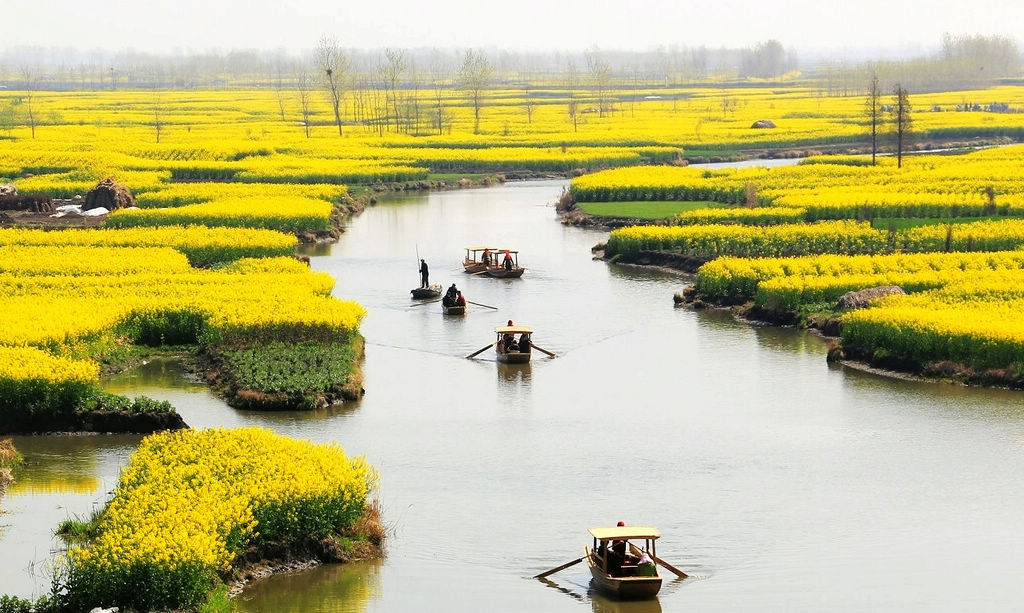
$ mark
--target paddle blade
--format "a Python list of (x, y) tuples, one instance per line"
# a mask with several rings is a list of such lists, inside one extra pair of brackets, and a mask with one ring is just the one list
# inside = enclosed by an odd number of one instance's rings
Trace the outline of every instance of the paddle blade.
[(681, 578), (687, 578), (688, 576), (686, 573), (673, 566), (662, 559), (656, 556), (655, 555), (654, 559), (657, 563), (676, 575)]
[(536, 579), (542, 579), (554, 573), (569, 567), (583, 561), (583, 557), (576, 559), (557, 567), (541, 573), (533, 577)]
[(481, 353), (486, 350), (494, 346), (494, 343), (491, 343), (472, 353), (466, 356), (467, 359), (470, 359)]

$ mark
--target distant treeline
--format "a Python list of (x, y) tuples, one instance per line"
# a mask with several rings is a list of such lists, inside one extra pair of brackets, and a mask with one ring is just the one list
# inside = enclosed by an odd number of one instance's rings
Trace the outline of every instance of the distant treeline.
[[(849, 62), (822, 62), (802, 67), (796, 51), (773, 39), (745, 48), (720, 48), (676, 46), (641, 52), (592, 49), (584, 52), (515, 52), (493, 49), (480, 50), (492, 69), (489, 88), (541, 88), (548, 85), (588, 87), (595, 66), (602, 67), (607, 84), (618, 89), (687, 86), (706, 84), (716, 86), (791, 82), (797, 78), (805, 79), (829, 96), (862, 95), (872, 72), (878, 73), (882, 82), (899, 82), (912, 91), (919, 92), (982, 87), (1010, 79), (1024, 78), (1020, 49), (1012, 38), (1004, 36), (945, 36), (935, 55), (901, 60)], [(318, 74), (314, 51), (295, 56), (282, 51), (247, 50), (186, 55), (163, 55), (129, 52), (110, 53), (98, 52), (79, 53), (66, 49), (14, 48), (0, 51), (0, 96), (3, 90), (66, 90), (265, 88), (297, 88), (303, 77)], [(400, 85), (405, 88), (455, 86), (465, 49), (401, 49), (406, 64)], [(389, 49), (372, 50), (344, 50), (350, 89), (369, 89), (372, 82), (387, 79)]]

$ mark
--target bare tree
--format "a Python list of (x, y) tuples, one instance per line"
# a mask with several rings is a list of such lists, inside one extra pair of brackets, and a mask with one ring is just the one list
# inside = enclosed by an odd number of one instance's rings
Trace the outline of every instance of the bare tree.
[(528, 87), (524, 92), (524, 103), (523, 107), (526, 113), (528, 123), (532, 123), (533, 114), (535, 109), (535, 102), (531, 97), (531, 93)]
[(378, 68), (384, 88), (385, 102), (389, 114), (393, 113), (395, 132), (400, 132), (401, 119), (402, 115), (399, 106), (399, 92), (398, 87), (404, 74), (408, 68), (408, 63), (405, 50), (387, 48), (384, 52), (386, 61)]
[(579, 113), (578, 102), (576, 98), (576, 89), (578, 88), (580, 79), (578, 67), (570, 57), (567, 62), (566, 79), (566, 83), (569, 97), (568, 102), (568, 114), (573, 126), (574, 132), (578, 131), (579, 117)]
[(449, 70), (443, 57), (439, 51), (435, 50), (431, 54), (430, 77), (433, 89), (434, 107), (431, 112), (433, 126), (439, 135), (443, 133), (446, 126), (450, 124), (450, 118), (445, 107), (445, 87), (450, 78)]
[(912, 123), (911, 114), (911, 107), (907, 90), (900, 84), (896, 84), (893, 91), (893, 104), (891, 113), (893, 125), (893, 133), (896, 140), (896, 144), (898, 168), (902, 167), (903, 150), (909, 143), (911, 135), (911, 127)]
[(598, 107), (598, 113), (599, 117), (603, 117), (605, 111), (610, 110), (611, 106), (609, 98), (610, 97), (612, 74), (610, 65), (603, 58), (599, 51), (595, 48), (585, 54), (585, 58), (590, 76), (595, 97)]
[(866, 114), (870, 123), (871, 137), (872, 165), (876, 165), (878, 127), (881, 122), (881, 91), (877, 71), (872, 71), (868, 94), (865, 105)]
[(298, 76), (296, 88), (302, 117), (302, 123), (306, 138), (310, 138), (311, 132), (311, 127), (310, 123), (311, 119), (310, 90), (310, 79), (307, 74), (303, 73)]
[(32, 68), (26, 65), (22, 67), (21, 71), (22, 77), (25, 82), (25, 94), (23, 98), (23, 103), (25, 107), (27, 119), (31, 130), (31, 137), (35, 139), (36, 119), (36, 111), (34, 103), (34, 92), (38, 78)]
[(348, 57), (342, 51), (336, 38), (323, 35), (320, 40), (315, 51), (316, 64), (320, 70), (321, 77), (331, 103), (339, 135), (342, 135), (342, 122), (340, 108), (342, 98), (344, 94), (344, 85), (349, 67)]
[(153, 106), (154, 125), (156, 140), (157, 144), (160, 142), (163, 125), (163, 112), (162, 97), (159, 90), (155, 91)]
[(459, 86), (470, 95), (474, 112), (474, 134), (479, 133), (480, 117), (484, 90), (490, 83), (493, 74), (493, 70), (489, 61), (483, 53), (471, 49), (466, 51), (462, 64), (459, 70)]
[(283, 122), (287, 122), (286, 118), (284, 98), (283, 70), (280, 61), (276, 66), (276, 73), (274, 81), (274, 87), (279, 109), (281, 120)]

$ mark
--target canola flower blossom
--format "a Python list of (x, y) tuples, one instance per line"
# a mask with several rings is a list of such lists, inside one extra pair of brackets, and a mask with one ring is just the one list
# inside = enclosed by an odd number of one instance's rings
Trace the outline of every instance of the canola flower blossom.
[(253, 544), (291, 538), (322, 537), (349, 527), (358, 519), (378, 480), (377, 471), (361, 457), (349, 458), (337, 444), (319, 444), (287, 438), (264, 428), (188, 430), (155, 434), (144, 439), (122, 471), (117, 488), (99, 520), (97, 535), (89, 544), (68, 551), (68, 587), (74, 601), (150, 609), (195, 606), (217, 574), (230, 570), (240, 551)]

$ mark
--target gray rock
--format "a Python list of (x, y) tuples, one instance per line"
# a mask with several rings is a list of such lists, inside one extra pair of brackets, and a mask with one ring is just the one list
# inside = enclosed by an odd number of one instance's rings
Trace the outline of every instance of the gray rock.
[(857, 291), (853, 291), (847, 292), (840, 297), (835, 307), (835, 310), (850, 310), (864, 308), (873, 300), (886, 296), (893, 295), (901, 295), (906, 293), (901, 287), (892, 285), (868, 288)]

